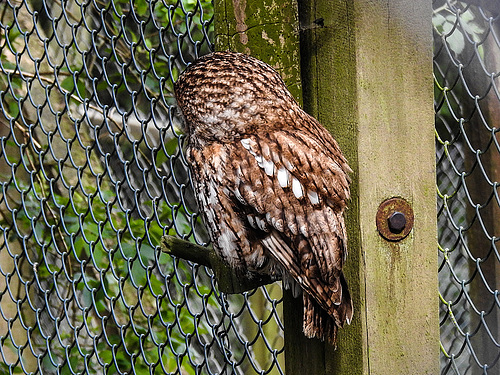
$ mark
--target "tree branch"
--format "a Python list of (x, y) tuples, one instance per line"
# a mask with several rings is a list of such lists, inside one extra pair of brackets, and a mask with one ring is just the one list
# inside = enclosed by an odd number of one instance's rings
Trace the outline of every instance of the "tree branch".
[(161, 246), (161, 250), (166, 253), (176, 257), (197, 263), (210, 268), (214, 271), (217, 281), (219, 290), (225, 293), (230, 294), (240, 293), (251, 290), (263, 285), (269, 284), (275, 281), (270, 276), (247, 272), (244, 276), (236, 273), (230, 266), (220, 259), (212, 248), (200, 246), (173, 236), (167, 235), (162, 237)]

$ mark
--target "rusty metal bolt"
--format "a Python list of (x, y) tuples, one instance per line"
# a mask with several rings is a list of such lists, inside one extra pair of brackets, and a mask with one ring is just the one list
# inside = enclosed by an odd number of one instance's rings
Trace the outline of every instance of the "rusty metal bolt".
[(388, 220), (388, 224), (389, 228), (392, 233), (400, 233), (405, 229), (406, 223), (406, 218), (404, 214), (402, 212), (396, 211), (391, 214), (387, 220)]
[(393, 197), (384, 201), (380, 204), (376, 214), (376, 222), (377, 230), (384, 239), (395, 242), (403, 239), (408, 236), (412, 229), (414, 224), (414, 214), (411, 205), (404, 199), (400, 197)]

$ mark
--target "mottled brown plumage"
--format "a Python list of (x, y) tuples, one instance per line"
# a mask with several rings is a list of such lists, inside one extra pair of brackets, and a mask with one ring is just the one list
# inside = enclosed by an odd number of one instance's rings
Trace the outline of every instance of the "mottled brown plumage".
[(346, 235), (343, 213), (349, 194), (349, 168), (335, 140), (317, 121), (302, 110), (290, 94), (278, 73), (267, 64), (243, 54), (228, 52), (218, 52), (203, 57), (188, 67), (176, 82), (175, 91), (178, 104), (186, 120), (188, 140), (187, 153), (199, 208), (217, 253), (244, 277), (251, 277), (256, 273), (265, 273), (277, 277), (283, 277), (285, 284), (298, 284), (303, 291), (304, 311), (303, 329), (306, 336), (336, 342), (337, 329), (353, 317), (352, 301), (342, 271), (347, 254)]

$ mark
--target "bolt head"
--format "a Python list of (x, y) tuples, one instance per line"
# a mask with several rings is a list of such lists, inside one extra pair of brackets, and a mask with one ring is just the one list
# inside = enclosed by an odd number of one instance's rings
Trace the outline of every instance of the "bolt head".
[(399, 233), (403, 231), (406, 225), (406, 218), (404, 214), (402, 212), (396, 211), (391, 214), (388, 219), (388, 224), (389, 228), (392, 233)]

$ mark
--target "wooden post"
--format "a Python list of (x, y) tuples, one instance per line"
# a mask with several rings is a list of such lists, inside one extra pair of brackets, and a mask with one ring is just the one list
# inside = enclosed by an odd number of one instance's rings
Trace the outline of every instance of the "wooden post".
[[(284, 303), (286, 374), (412, 374), (439, 374), (439, 345), (434, 133), (431, 4), (423, 1), (404, 0), (378, 1), (354, 0), (298, 0), (298, 19), (294, 2), (227, 0), (215, 1), (216, 47), (220, 50), (230, 49), (251, 54), (278, 68), (295, 96), (300, 100), (299, 57), (303, 87), (304, 108), (332, 132), (346, 155), (353, 170), (352, 198), (347, 212), (350, 251), (346, 273), (354, 300), (355, 313), (353, 324), (340, 330), (338, 350), (316, 340), (305, 339), (300, 331), (302, 310), (299, 301), (286, 294)], [(412, 206), (415, 218), (413, 229), (407, 237), (397, 242), (387, 241), (378, 234), (375, 219), (379, 205), (387, 199), (395, 196), (404, 198)], [(300, 34), (300, 57), (297, 49)]]
[[(306, 27), (301, 39), (301, 49), (304, 89), (304, 107), (335, 135), (354, 170), (352, 191), (353, 196), (348, 213), (349, 247), (347, 278), (353, 291), (356, 312), (353, 325), (341, 331), (338, 350), (333, 352), (327, 348), (325, 364), (326, 373), (347, 374), (439, 374), (438, 282), (437, 278), (434, 123), (433, 104), (431, 3), (422, 1), (404, 0), (379, 1), (353, 0), (299, 0), (300, 23)], [(375, 219), (378, 206), (390, 197), (402, 197), (412, 205), (415, 219), (414, 226), (409, 236), (398, 242), (387, 241), (378, 234)], [(322, 28), (307, 28), (321, 19)]]
[[(367, 374), (369, 370), (366, 334), (363, 264), (360, 233), (360, 216), (358, 152), (358, 117), (356, 60), (354, 24), (354, 5), (351, 1), (299, 0), (299, 17), (302, 30), (301, 35), (301, 62), (303, 85), (304, 109), (319, 120), (333, 135), (339, 143), (352, 169), (351, 199), (346, 212), (349, 254), (345, 271), (354, 304), (354, 317), (351, 325), (340, 330), (337, 351), (324, 343), (324, 367), (313, 374)], [(293, 358), (298, 363), (304, 363), (304, 371), (307, 365), (307, 358)]]
[(292, 0), (285, 1), (265, 0), (214, 0), (215, 16), (215, 45), (217, 50), (228, 50), (240, 52), (253, 56), (273, 66), (280, 74), (287, 86), (298, 102), (302, 102), (299, 47), (297, 4)]

